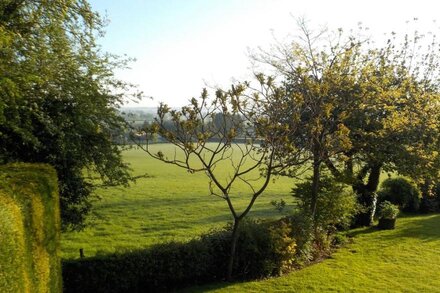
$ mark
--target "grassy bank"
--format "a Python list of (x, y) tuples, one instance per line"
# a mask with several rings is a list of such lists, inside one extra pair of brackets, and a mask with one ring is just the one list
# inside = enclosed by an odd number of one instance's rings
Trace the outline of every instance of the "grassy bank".
[(320, 263), (278, 278), (245, 283), (229, 284), (216, 284), (204, 287), (190, 288), (185, 292), (343, 292), (439, 292), (440, 282), (438, 276), (440, 269), (440, 256), (439, 252), (440, 242), (440, 215), (428, 215), (426, 216), (410, 216), (398, 219), (396, 230), (384, 231), (379, 231), (374, 228), (359, 229), (352, 232), (353, 243), (337, 251), (331, 258)]

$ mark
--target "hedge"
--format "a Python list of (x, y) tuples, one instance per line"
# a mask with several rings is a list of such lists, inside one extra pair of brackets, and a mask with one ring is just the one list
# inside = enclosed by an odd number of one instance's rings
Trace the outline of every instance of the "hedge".
[[(110, 255), (63, 261), (63, 276), (64, 292), (159, 292), (170, 291), (190, 285), (194, 285), (223, 280), (225, 276), (231, 237), (231, 226), (218, 230), (214, 230), (198, 238), (185, 243), (181, 242), (174, 242), (161, 244), (142, 250), (117, 253)], [(278, 275), (291, 268), (296, 251), (296, 243), (290, 236), (291, 230), (288, 224), (281, 221), (269, 223), (248, 220), (241, 224), (233, 275), (237, 279), (253, 279)]]
[(0, 166), (0, 292), (62, 292), (62, 285), (60, 256), (60, 225), (59, 202), (56, 172), (51, 166), (38, 164), (10, 164)]

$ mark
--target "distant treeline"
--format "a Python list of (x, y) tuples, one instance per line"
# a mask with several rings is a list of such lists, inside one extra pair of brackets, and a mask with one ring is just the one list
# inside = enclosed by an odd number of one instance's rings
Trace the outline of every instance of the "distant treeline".
[[(126, 120), (128, 126), (125, 132), (121, 133), (115, 133), (113, 136), (114, 143), (120, 145), (132, 145), (136, 144), (145, 145), (147, 142), (147, 136), (144, 130), (148, 128), (154, 121), (156, 115), (152, 113), (150, 108), (148, 108), (149, 112), (142, 110), (144, 108), (135, 109), (131, 109), (120, 112), (121, 116)], [(246, 133), (253, 132), (253, 127), (248, 125), (246, 127), (243, 117), (223, 117), (223, 114), (219, 113), (212, 118), (208, 125), (203, 125), (210, 131), (226, 127), (226, 128), (231, 127), (231, 123), (228, 123), (228, 120), (241, 120), (243, 125), (242, 129), (236, 129), (240, 134), (239, 136), (234, 138), (232, 142), (235, 143), (246, 143), (248, 140)], [(166, 140), (159, 135), (149, 140), (149, 144), (156, 143), (164, 143), (168, 141)], [(168, 129), (172, 130), (174, 127), (173, 122), (170, 120), (164, 122), (164, 126)], [(213, 137), (207, 140), (209, 142), (218, 142), (222, 139), (220, 138)]]

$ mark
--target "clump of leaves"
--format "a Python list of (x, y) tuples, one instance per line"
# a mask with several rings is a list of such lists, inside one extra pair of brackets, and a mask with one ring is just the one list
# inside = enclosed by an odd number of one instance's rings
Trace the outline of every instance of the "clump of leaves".
[[(358, 209), (355, 195), (351, 191), (347, 190), (345, 185), (334, 180), (329, 176), (324, 175), (319, 182), (319, 188), (316, 213), (314, 219), (315, 224), (320, 226), (326, 230), (333, 230), (336, 228), (345, 228), (349, 226)], [(292, 194), (298, 201), (298, 205), (300, 209), (306, 212), (310, 207), (310, 203), (312, 199), (312, 179), (311, 179), (299, 184), (292, 190)]]
[(382, 219), (395, 219), (397, 216), (399, 212), (399, 210), (398, 206), (395, 205), (388, 201), (383, 201), (379, 206), (379, 208), (378, 217)]
[(277, 200), (273, 200), (270, 202), (272, 206), (274, 206), (275, 209), (279, 212), (283, 212), (284, 208), (285, 210), (286, 202), (282, 199), (278, 201)]
[(415, 184), (403, 177), (396, 178), (389, 178), (384, 181), (381, 186), (381, 189), (378, 194), (378, 201), (388, 201), (399, 206), (403, 211), (410, 212), (418, 212), (420, 205), (421, 193)]

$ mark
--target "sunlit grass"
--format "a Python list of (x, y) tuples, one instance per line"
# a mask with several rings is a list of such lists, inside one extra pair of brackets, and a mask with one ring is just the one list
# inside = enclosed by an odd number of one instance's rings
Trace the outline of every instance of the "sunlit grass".
[[(182, 169), (150, 158), (143, 151), (134, 149), (124, 152), (125, 159), (132, 164), (136, 176), (146, 172), (151, 176), (140, 180), (129, 188), (112, 188), (97, 190), (102, 199), (95, 204), (98, 216), (84, 232), (63, 233), (62, 248), (64, 258), (79, 258), (79, 248), (83, 248), (86, 256), (148, 246), (157, 243), (173, 240), (187, 240), (215, 227), (223, 226), (232, 219), (224, 201), (214, 196), (210, 196), (206, 175), (202, 173), (191, 174)], [(203, 287), (187, 289), (192, 292), (386, 292), (436, 292), (440, 286), (438, 275), (440, 268), (440, 215), (405, 217), (398, 219), (396, 231), (380, 231), (370, 228), (356, 230), (352, 232), (354, 242), (339, 250), (329, 259), (301, 270), (293, 272), (283, 277), (245, 283), (230, 284), (222, 283)], [(289, 193), (295, 181), (287, 178), (278, 178), (258, 200), (251, 214), (252, 217), (269, 218), (282, 216), (270, 204), (271, 200), (284, 199), (289, 205), (285, 213), (292, 209), (292, 200)], [(243, 209), (249, 198), (239, 187), (236, 192), (241, 196), (235, 202)], [(171, 145), (156, 145), (155, 148), (172, 153)], [(227, 170), (223, 169), (223, 175), (227, 176)]]
[(425, 216), (412, 216), (398, 219), (396, 230), (379, 231), (374, 228), (359, 229), (352, 232), (354, 243), (337, 251), (331, 258), (319, 263), (281, 277), (245, 283), (229, 284), (222, 283), (204, 287), (188, 289), (187, 292), (439, 292), (440, 284), (439, 272), (440, 268), (440, 215), (429, 215)]
[[(79, 258), (79, 249), (83, 248), (86, 256), (90, 256), (100, 253), (109, 253), (117, 250), (144, 247), (157, 243), (173, 240), (180, 240), (184, 241), (197, 236), (213, 228), (225, 225), (231, 218), (226, 202), (218, 197), (210, 195), (207, 176), (203, 173), (189, 173), (183, 169), (151, 158), (143, 151), (136, 149), (124, 151), (124, 157), (131, 165), (136, 176), (148, 172), (149, 178), (140, 179), (134, 184), (127, 188), (121, 188), (115, 187), (97, 190), (97, 194), (103, 199), (95, 203), (95, 210), (97, 215), (93, 220), (92, 225), (82, 232), (71, 232), (62, 234), (62, 254), (64, 258)], [(268, 218), (281, 216), (270, 203), (273, 200), (284, 199), (288, 204), (293, 202), (289, 193), (294, 183), (293, 179), (279, 178), (273, 181), (257, 201), (249, 216), (260, 218)], [(237, 188), (233, 189), (234, 202), (239, 209), (243, 209), (250, 199), (249, 192), (243, 183), (238, 183)], [(152, 146), (157, 150), (161, 150), (166, 154), (174, 154), (172, 145), (161, 144)], [(220, 177), (226, 178), (230, 170), (225, 163), (224, 167), (216, 170)], [(286, 214), (293, 205), (291, 205), (286, 208)]]

